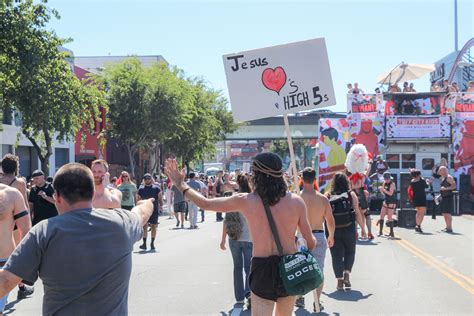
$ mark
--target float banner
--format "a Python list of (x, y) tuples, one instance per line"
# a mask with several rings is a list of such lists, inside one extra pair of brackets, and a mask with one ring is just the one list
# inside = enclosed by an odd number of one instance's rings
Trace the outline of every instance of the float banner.
[(351, 136), (351, 144), (361, 144), (365, 145), (369, 153), (371, 153), (374, 157), (380, 154), (381, 147), (383, 147), (384, 138), (383, 125), (383, 117), (379, 111), (383, 102), (381, 94), (348, 94), (348, 112), (349, 132)]
[(474, 191), (474, 110), (474, 93), (462, 93), (457, 96), (455, 106), (455, 117), (453, 127), (453, 136), (454, 158), (455, 175), (459, 176), (462, 174), (471, 174), (471, 191)]
[(387, 138), (390, 139), (397, 138), (395, 139), (406, 138), (450, 138), (450, 116), (434, 116), (430, 115), (428, 116), (391, 116), (387, 117), (387, 123), (386, 127), (387, 131)]
[(333, 118), (329, 119), (320, 119), (320, 136), (319, 171), (319, 182), (321, 191), (326, 187), (336, 172), (344, 171), (345, 167), (344, 165), (346, 158), (346, 154), (350, 146), (349, 133), (349, 125), (346, 118)]
[(248, 51), (223, 56), (224, 65), (233, 115), (235, 122), (240, 122), (304, 111), (335, 105), (336, 103), (326, 47), (324, 38), (310, 40)]

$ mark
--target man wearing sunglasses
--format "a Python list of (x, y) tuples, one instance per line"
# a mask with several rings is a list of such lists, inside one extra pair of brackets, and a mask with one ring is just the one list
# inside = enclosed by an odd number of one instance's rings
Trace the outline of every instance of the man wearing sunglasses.
[(140, 187), (138, 191), (138, 200), (154, 198), (154, 209), (152, 214), (149, 218), (147, 222), (144, 226), (143, 239), (143, 244), (139, 248), (143, 250), (147, 249), (146, 243), (148, 231), (148, 225), (152, 226), (151, 227), (151, 242), (150, 246), (151, 250), (155, 250), (154, 242), (156, 237), (159, 213), (159, 207), (163, 206), (162, 194), (159, 185), (155, 185), (153, 180), (151, 174), (148, 173), (144, 175), (144, 183)]

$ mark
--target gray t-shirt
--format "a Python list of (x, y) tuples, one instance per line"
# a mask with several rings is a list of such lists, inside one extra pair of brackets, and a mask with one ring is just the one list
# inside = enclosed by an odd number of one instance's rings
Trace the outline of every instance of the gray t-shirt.
[(171, 189), (174, 193), (174, 203), (176, 204), (185, 201), (184, 197), (181, 191), (174, 185), (173, 185)]
[(35, 282), (39, 276), (44, 284), (43, 315), (128, 315), (128, 290), (132, 264), (131, 253), (135, 242), (141, 239), (143, 231), (137, 214), (120, 209), (79, 209), (41, 222), (32, 228), (12, 254), (3, 269), (5, 269), (30, 283)]
[(201, 186), (199, 182), (195, 180), (189, 180), (187, 183), (190, 187), (196, 191), (200, 192), (201, 190)]

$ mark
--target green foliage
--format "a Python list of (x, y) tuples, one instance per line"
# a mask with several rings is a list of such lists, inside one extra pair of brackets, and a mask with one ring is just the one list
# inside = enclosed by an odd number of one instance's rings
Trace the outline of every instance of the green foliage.
[(68, 54), (60, 51), (60, 47), (68, 41), (58, 38), (55, 33), (46, 29), (47, 24), (53, 15), (58, 18), (58, 13), (45, 7), (46, 0), (36, 4), (32, 0), (19, 1), (4, 1), (0, 7), (0, 88), (2, 92), (2, 108), (13, 109), (21, 114), (23, 123), (21, 131), (32, 143), (36, 150), (41, 161), (43, 171), (48, 171), (47, 163), (52, 153), (52, 147), (54, 139), (69, 140), (73, 138), (81, 128), (93, 129), (95, 119), (100, 121), (99, 108), (105, 105), (105, 95), (95, 83), (88, 81), (81, 81), (75, 77), (70, 65), (67, 61)]
[(121, 63), (109, 65), (102, 74), (103, 81), (108, 90), (109, 110), (109, 134), (128, 146), (131, 168), (134, 173), (134, 157), (138, 150), (143, 149), (154, 152), (158, 145), (163, 144), (168, 153), (185, 160), (192, 160), (202, 158), (204, 154), (215, 151), (215, 142), (223, 139), (226, 133), (235, 129), (230, 113), (226, 107), (226, 101), (220, 93), (207, 87), (202, 80), (186, 78), (181, 70), (169, 67), (164, 63), (158, 63), (145, 69), (137, 58), (128, 58)]

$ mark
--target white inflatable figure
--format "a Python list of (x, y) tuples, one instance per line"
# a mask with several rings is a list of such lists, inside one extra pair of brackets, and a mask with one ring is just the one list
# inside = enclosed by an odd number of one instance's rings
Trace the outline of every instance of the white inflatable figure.
[(354, 144), (347, 155), (345, 165), (348, 171), (352, 174), (349, 178), (354, 183), (358, 181), (359, 179), (362, 180), (365, 174), (369, 161), (369, 157), (368, 152), (366, 148), (363, 144)]

